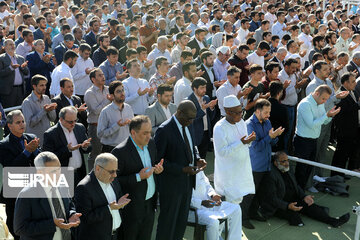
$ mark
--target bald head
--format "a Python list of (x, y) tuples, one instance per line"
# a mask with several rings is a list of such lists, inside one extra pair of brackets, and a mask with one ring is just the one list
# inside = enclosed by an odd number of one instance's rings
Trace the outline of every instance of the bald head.
[(195, 118), (196, 116), (196, 107), (194, 103), (192, 101), (188, 100), (183, 100), (179, 105), (177, 111), (175, 115), (177, 119), (182, 126), (187, 126), (191, 124)]

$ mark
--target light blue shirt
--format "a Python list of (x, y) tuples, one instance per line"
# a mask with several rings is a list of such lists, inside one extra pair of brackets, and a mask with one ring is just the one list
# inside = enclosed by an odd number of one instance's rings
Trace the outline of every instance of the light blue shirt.
[(280, 22), (276, 22), (272, 27), (272, 35), (277, 35), (281, 38), (280, 39), (286, 34), (288, 34), (288, 32), (283, 30), (283, 28), (286, 28), (286, 24), (284, 23), (281, 24)]
[[(149, 167), (149, 171), (152, 168), (151, 159), (147, 146), (144, 146), (142, 150), (134, 141), (130, 135), (130, 137), (136, 149), (143, 164), (144, 168)], [(147, 200), (151, 198), (154, 195), (155, 191), (155, 183), (153, 174), (148, 178), (146, 179), (148, 187), (147, 188), (146, 196), (145, 200)], [(138, 172), (136, 175), (137, 182), (140, 182), (141, 180), (140, 175)]]
[[(193, 155), (194, 157), (193, 146), (192, 148), (193, 144), (192, 140), (188, 127), (185, 127), (185, 132), (187, 136), (188, 141), (189, 141), (191, 153), (192, 161), (190, 164), (192, 166), (194, 166), (194, 159)], [(184, 138), (182, 129), (182, 125), (179, 122), (175, 116), (174, 114), (173, 117), (182, 137)]]
[(312, 94), (308, 95), (308, 96), (301, 100), (297, 108), (297, 120), (295, 132), (298, 136), (306, 138), (317, 139), (320, 135), (321, 130), (321, 126), (326, 120), (331, 121), (331, 118), (327, 117), (327, 113), (323, 104), (318, 105), (314, 98), (313, 98)]
[[(306, 95), (308, 95), (315, 91), (316, 88), (321, 85), (325, 84), (331, 88), (332, 92), (329, 99), (328, 99), (324, 105), (325, 109), (325, 111), (328, 111), (334, 107), (335, 105), (336, 104), (340, 102), (340, 99), (337, 99), (336, 97), (334, 88), (332, 82), (329, 80), (328, 79), (322, 80), (315, 76), (315, 77), (309, 84), (306, 89)], [(331, 118), (330, 118), (323, 123), (326, 124), (330, 122), (331, 120)]]
[(185, 29), (193, 31), (190, 33), (190, 37), (193, 37), (195, 34), (195, 30), (199, 28), (199, 26), (192, 23), (190, 23), (190, 25)]

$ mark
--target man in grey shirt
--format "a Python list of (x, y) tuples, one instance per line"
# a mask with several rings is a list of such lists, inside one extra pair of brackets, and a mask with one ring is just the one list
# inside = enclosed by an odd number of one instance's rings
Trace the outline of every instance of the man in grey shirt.
[(91, 142), (92, 150), (89, 156), (88, 161), (89, 170), (91, 170), (94, 165), (95, 157), (101, 153), (102, 146), (98, 137), (97, 134), (98, 119), (101, 111), (107, 105), (111, 102), (111, 98), (109, 94), (108, 86), (105, 86), (105, 78), (104, 74), (100, 68), (95, 68), (91, 71), (89, 76), (93, 84), (93, 86), (88, 89), (85, 93), (84, 98), (87, 107), (87, 120), (89, 124), (88, 127), (88, 134), (91, 138)]
[(109, 92), (112, 99), (112, 103), (106, 106), (101, 112), (99, 118), (97, 130), (97, 134), (102, 144), (102, 152), (111, 152), (113, 148), (126, 139), (130, 136), (129, 127), (130, 120), (134, 117), (133, 111), (130, 105), (125, 102), (125, 94), (123, 85), (121, 81), (112, 81), (109, 86)]
[(31, 80), (31, 84), (33, 89), (32, 93), (23, 101), (22, 105), (22, 109), (26, 124), (27, 125), (26, 132), (34, 134), (40, 139), (40, 144), (42, 147), (43, 141), (43, 135), (46, 130), (50, 127), (50, 121), (55, 121), (56, 117), (56, 111), (57, 103), (51, 103), (50, 98), (45, 94), (47, 82), (47, 79), (43, 76), (38, 74), (33, 76)]

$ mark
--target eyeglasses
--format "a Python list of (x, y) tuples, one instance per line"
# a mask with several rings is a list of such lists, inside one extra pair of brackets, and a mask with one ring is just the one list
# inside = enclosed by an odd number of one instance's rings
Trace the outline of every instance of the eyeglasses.
[(114, 170), (108, 170), (103, 167), (99, 165), (98, 166), (107, 172), (111, 175), (112, 175), (118, 172), (118, 169)]
[(64, 122), (65, 121), (69, 124), (73, 124), (79, 121), (77, 120), (79, 119), (73, 120), (65, 120), (64, 118)]

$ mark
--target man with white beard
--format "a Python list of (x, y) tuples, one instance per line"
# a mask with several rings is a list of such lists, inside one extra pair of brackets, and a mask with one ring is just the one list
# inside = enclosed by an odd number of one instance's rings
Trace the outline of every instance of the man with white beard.
[(224, 98), (224, 108), (227, 115), (223, 118), (215, 125), (213, 137), (214, 141), (215, 163), (214, 183), (216, 192), (224, 196), (228, 202), (239, 204), (245, 195), (255, 193), (255, 188), (252, 173), (249, 151), (249, 144), (256, 139), (256, 135), (253, 131), (249, 136), (247, 133), (247, 128), (242, 116), (242, 106), (235, 95), (230, 95)]

